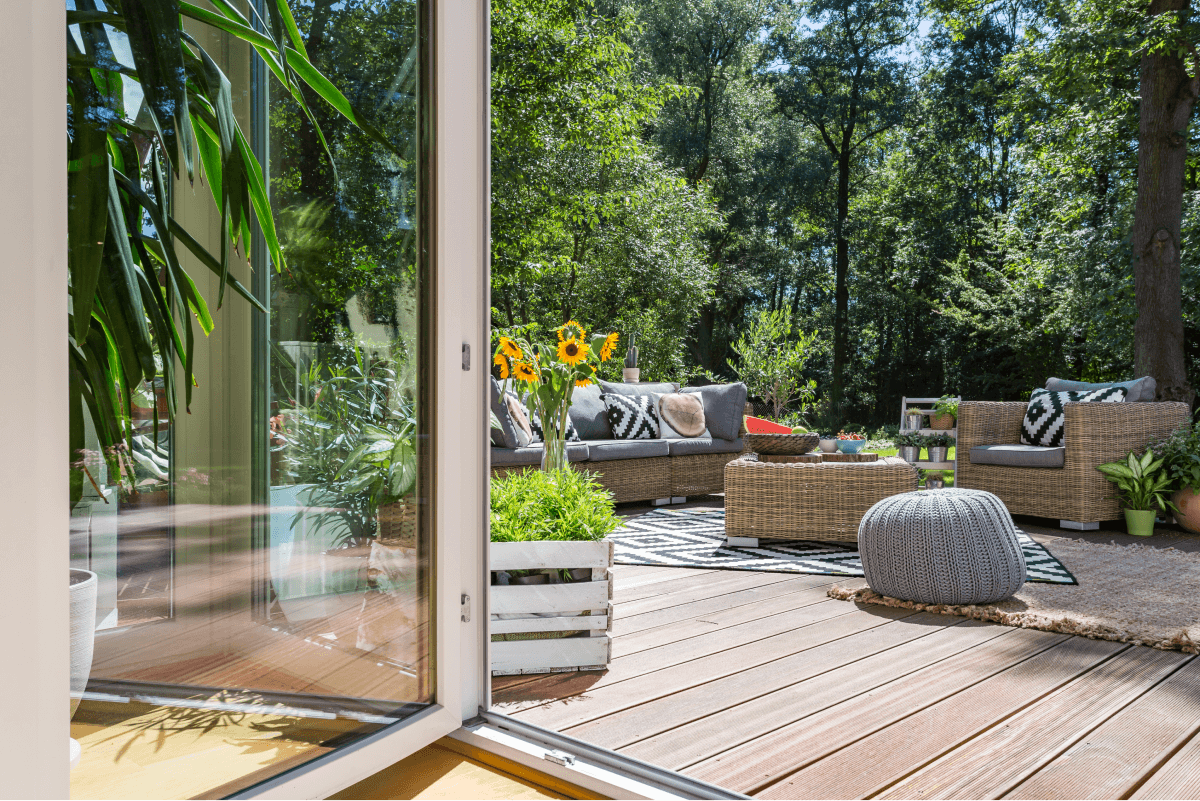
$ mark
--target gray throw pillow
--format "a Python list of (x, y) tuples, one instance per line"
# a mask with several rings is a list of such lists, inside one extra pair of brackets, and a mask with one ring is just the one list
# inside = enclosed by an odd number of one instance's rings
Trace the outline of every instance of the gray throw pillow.
[(704, 414), (707, 427), (713, 437), (728, 440), (738, 440), (741, 426), (747, 394), (745, 383), (738, 383), (713, 385), (704, 387), (690, 387), (680, 390), (685, 393), (700, 393), (704, 408)]
[(505, 448), (514, 449), (518, 447), (518, 441), (516, 429), (506, 406), (502, 401), (502, 389), (497, 379), (493, 376), (491, 380), (491, 410), (501, 423), (501, 429), (491, 428), (491, 444)]
[(613, 438), (606, 415), (606, 406), (601, 400), (601, 387), (595, 384), (584, 387), (575, 387), (572, 397), (572, 405), (567, 413), (581, 440), (604, 440)]
[(1055, 378), (1049, 378), (1044, 388), (1052, 392), (1077, 391), (1088, 391), (1111, 388), (1122, 388), (1126, 390), (1126, 402), (1151, 402), (1155, 400), (1156, 390), (1156, 382), (1153, 377), (1148, 376), (1124, 382), (1091, 383)]

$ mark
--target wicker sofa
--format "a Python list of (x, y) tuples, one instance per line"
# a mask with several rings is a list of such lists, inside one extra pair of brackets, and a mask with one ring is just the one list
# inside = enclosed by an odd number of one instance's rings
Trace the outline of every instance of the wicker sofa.
[[(595, 474), (600, 484), (613, 493), (615, 502), (654, 501), (664, 503), (692, 496), (724, 492), (724, 466), (744, 451), (742, 417), (745, 401), (745, 387), (739, 384), (740, 396), (736, 390), (728, 404), (733, 405), (738, 439), (725, 439), (710, 435), (692, 438), (674, 436), (664, 427), (665, 438), (656, 440), (614, 440), (606, 422), (597, 418), (600, 388), (594, 387), (576, 391), (576, 400), (569, 413), (582, 438), (582, 442), (568, 443), (568, 460), (575, 469)], [(539, 467), (541, 458), (541, 445), (513, 449), (492, 444), (491, 450), (491, 475), (496, 477)], [(628, 394), (678, 391), (678, 386), (665, 384), (613, 385), (605, 383), (606, 390)], [(704, 400), (706, 417), (711, 416), (707, 395)]]
[[(1057, 519), (1063, 528), (1094, 529), (1102, 521), (1119, 519), (1121, 515), (1114, 488), (1094, 467), (1125, 456), (1130, 450), (1141, 451), (1152, 441), (1170, 433), (1190, 419), (1189, 406), (1183, 403), (1066, 403), (1062, 453), (1046, 454), (1050, 449), (1030, 449), (1029, 463), (1046, 456), (1053, 456), (1043, 467), (972, 463), (972, 448), (1019, 443), (1026, 402), (961, 402), (958, 421), (956, 486), (987, 491), (999, 496), (1011, 513)], [(978, 449), (975, 458), (983, 458)]]

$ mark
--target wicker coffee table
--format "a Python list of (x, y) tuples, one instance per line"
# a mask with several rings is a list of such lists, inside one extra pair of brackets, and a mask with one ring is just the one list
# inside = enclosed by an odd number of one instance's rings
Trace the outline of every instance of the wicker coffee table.
[(814, 540), (856, 542), (859, 524), (865, 513), (880, 499), (918, 489), (918, 470), (895, 456), (869, 462), (817, 462), (779, 463), (738, 459), (725, 466), (725, 527), (728, 544), (755, 547), (759, 539)]

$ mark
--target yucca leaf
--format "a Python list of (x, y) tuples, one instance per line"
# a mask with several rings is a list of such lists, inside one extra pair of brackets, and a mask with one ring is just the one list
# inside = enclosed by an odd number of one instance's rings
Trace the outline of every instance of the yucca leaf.
[[(168, 223), (171, 233), (175, 236), (196, 256), (199, 261), (219, 276), (221, 272), (220, 263), (207, 249), (193, 238), (174, 218), (168, 217)], [(254, 306), (261, 311), (266, 312), (266, 308), (262, 304), (250, 291), (233, 276), (228, 276), (229, 285), (240, 295)]]
[(193, 147), (189, 122), (186, 72), (184, 68), (179, 0), (122, 0), (122, 10), (130, 46), (146, 104), (162, 136), (166, 156), (175, 168), (175, 175), (179, 174), (177, 159), (182, 155), (189, 179), (193, 177)]
[(104, 154), (107, 135), (94, 116), (94, 104), (98, 94), (87, 70), (71, 70), (74, 141), (71, 146), (74, 166), (68, 173), (68, 261), (73, 309), (74, 337), (80, 342), (86, 341), (91, 325), (91, 312), (97, 283), (100, 279), (108, 216), (107, 177), (108, 161)]

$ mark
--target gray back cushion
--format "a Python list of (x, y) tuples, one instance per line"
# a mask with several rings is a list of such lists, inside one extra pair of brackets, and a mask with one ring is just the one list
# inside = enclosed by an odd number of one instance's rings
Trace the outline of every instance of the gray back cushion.
[(600, 380), (599, 385), (602, 393), (615, 394), (626, 396), (642, 396), (646, 395), (672, 393), (679, 390), (678, 385), (670, 382), (641, 382), (632, 384), (616, 383)]
[(700, 394), (703, 402), (706, 426), (712, 437), (727, 440), (738, 440), (739, 436), (747, 394), (745, 383), (737, 383), (685, 388), (681, 392)]
[(1126, 402), (1154, 402), (1156, 391), (1156, 380), (1152, 377), (1147, 376), (1140, 378), (1123, 382), (1090, 383), (1054, 378), (1049, 378), (1044, 389), (1055, 392), (1070, 391), (1083, 391), (1117, 387), (1126, 388)]
[(571, 406), (567, 414), (582, 440), (607, 440), (613, 437), (606, 415), (606, 407), (600, 398), (601, 387), (594, 384), (585, 387), (576, 387), (573, 392)]
[(491, 428), (491, 441), (493, 445), (500, 447), (514, 449), (518, 447), (518, 443), (515, 426), (505, 406), (501, 401), (502, 391), (500, 384), (494, 376), (491, 379), (491, 410), (501, 422), (501, 429)]

